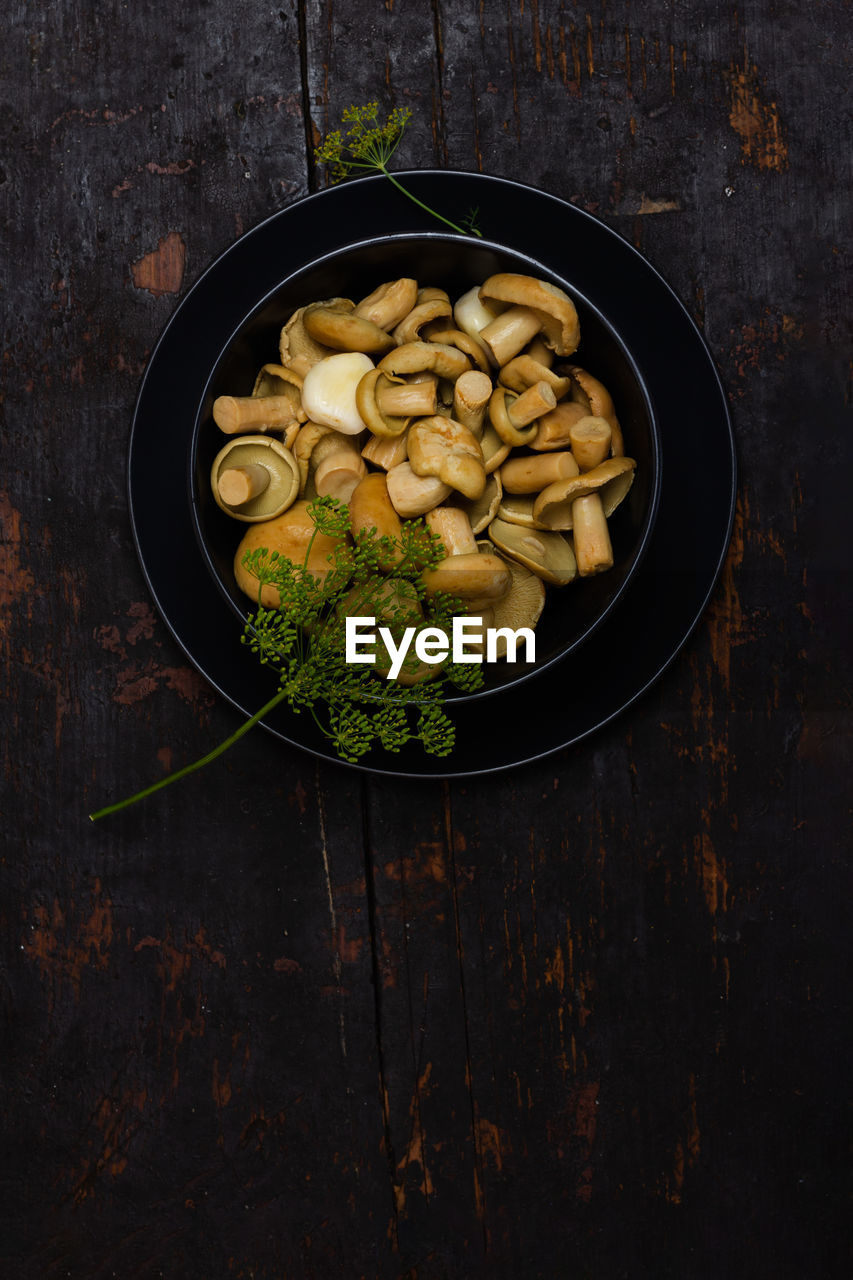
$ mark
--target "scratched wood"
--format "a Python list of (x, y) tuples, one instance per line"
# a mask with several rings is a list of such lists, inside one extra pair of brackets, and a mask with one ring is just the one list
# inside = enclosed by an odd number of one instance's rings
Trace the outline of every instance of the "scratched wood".
[[(52, 0), (5, 15), (0, 160), (3, 278), (0, 644), (4, 717), (0, 938), (0, 1271), (11, 1277), (475, 1277), (831, 1277), (848, 1275), (846, 1063), (849, 1057), (850, 448), (849, 26), (841, 4), (731, 7), (475, 0), (291, 0), (281, 9), (203, 4), (186, 13)], [(373, 97), (414, 110), (400, 163), (480, 170), (538, 185), (602, 217), (659, 267), (703, 328), (730, 396), (741, 468), (736, 528), (721, 580), (699, 629), (668, 672), (628, 715), (548, 761), (477, 782), (397, 783), (360, 777), (255, 735), (212, 769), (102, 827), (86, 822), (89, 809), (199, 755), (236, 728), (235, 716), (195, 672), (154, 610), (134, 554), (125, 496), (125, 445), (136, 389), (158, 334), (185, 290), (236, 235), (325, 182), (310, 147), (349, 102)]]

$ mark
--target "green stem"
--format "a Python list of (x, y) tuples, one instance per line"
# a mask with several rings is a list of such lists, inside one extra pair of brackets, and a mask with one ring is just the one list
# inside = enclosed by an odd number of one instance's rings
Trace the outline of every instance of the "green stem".
[(285, 691), (280, 690), (264, 706), (241, 725), (232, 735), (203, 757), (131, 796), (88, 815), (93, 822), (126, 808), (144, 799), (163, 788), (202, 768), (224, 753), (254, 727), (261, 719), (278, 705), (285, 697)]
[(467, 235), (472, 233), (479, 238), (482, 233), (474, 227), (468, 231), (454, 223), (432, 208), (424, 203), (403, 186), (383, 164), (379, 167), (392, 184), (403, 194), (421, 208), (462, 235)]

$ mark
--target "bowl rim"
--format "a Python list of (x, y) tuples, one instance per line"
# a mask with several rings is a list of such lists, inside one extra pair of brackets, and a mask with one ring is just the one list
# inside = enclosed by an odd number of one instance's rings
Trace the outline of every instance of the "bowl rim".
[(649, 498), (642, 526), (619, 585), (602, 608), (570, 643), (559, 647), (545, 659), (519, 665), (519, 671), (494, 686), (467, 693), (446, 691), (443, 700), (448, 706), (497, 696), (539, 675), (585, 645), (618, 606), (646, 556), (659, 511), (662, 479), (661, 433), (648, 387), (631, 349), (599, 307), (566, 277), (526, 251), (490, 238), (431, 229), (388, 232), (341, 243), (284, 274), (240, 317), (212, 362), (199, 397), (188, 444), (186, 478), (192, 530), (207, 572), (238, 623), (248, 624), (252, 603), (238, 604), (213, 561), (203, 530), (196, 461), (201, 433), (211, 420), (205, 409), (215, 377), (228, 352), (255, 316), (294, 280), (345, 255), (379, 245), (429, 241), (490, 250), (528, 265), (527, 274), (538, 274), (557, 282), (583, 309), (592, 314), (617, 347), (628, 368), (641, 397), (649, 427)]

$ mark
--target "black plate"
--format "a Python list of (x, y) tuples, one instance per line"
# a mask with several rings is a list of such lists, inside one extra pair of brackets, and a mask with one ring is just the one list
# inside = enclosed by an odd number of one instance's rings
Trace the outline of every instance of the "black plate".
[[(535, 253), (594, 302), (626, 342), (643, 373), (656, 413), (661, 440), (662, 486), (657, 519), (645, 559), (621, 599), (588, 646), (492, 697), (453, 706), (457, 740), (452, 757), (436, 760), (414, 745), (397, 755), (373, 751), (358, 769), (412, 777), (466, 776), (496, 771), (544, 756), (581, 739), (627, 708), (659, 677), (684, 644), (702, 614), (721, 567), (731, 533), (735, 495), (734, 445), (725, 397), (709, 353), (692, 319), (661, 277), (625, 240), (588, 214), (556, 198), (506, 180), (474, 174), (418, 171), (398, 175), (416, 195), (456, 220), (476, 206), (487, 237), (524, 253), (535, 239)], [(307, 260), (384, 231), (395, 234), (434, 230), (434, 222), (379, 177), (349, 183), (296, 203), (243, 236), (210, 267), (182, 301), (156, 347), (141, 386), (129, 445), (129, 504), (138, 553), (154, 601), (185, 654), (221, 694), (248, 716), (271, 697), (275, 685), (240, 643), (241, 627), (203, 563), (191, 523), (187, 454), (197, 409), (212, 366), (236, 326), (265, 292)], [(264, 723), (276, 736), (335, 762), (337, 757), (307, 716), (297, 717), (281, 706)]]
[(212, 373), (198, 411), (192, 451), (192, 505), (197, 539), (211, 575), (244, 625), (254, 605), (237, 585), (233, 567), (238, 543), (247, 529), (221, 510), (213, 498), (210, 479), (212, 465), (224, 442), (212, 416), (213, 403), (219, 395), (250, 395), (260, 366), (275, 355), (280, 328), (304, 300), (342, 294), (362, 298), (380, 281), (404, 276), (416, 262), (419, 279), (439, 283), (454, 299), (497, 272), (515, 272), (547, 280), (571, 294), (580, 318), (581, 343), (571, 359), (602, 380), (616, 402), (628, 454), (637, 462), (636, 475), (627, 497), (608, 521), (615, 559), (610, 571), (585, 580), (582, 590), (550, 591), (547, 608), (536, 628), (536, 663), (494, 663), (483, 666), (483, 690), (470, 696), (447, 691), (446, 703), (487, 697), (567, 656), (572, 649), (585, 643), (618, 602), (645, 554), (655, 520), (659, 493), (659, 444), (651, 402), (630, 351), (589, 299), (581, 297), (574, 283), (558, 278), (543, 262), (482, 239), (431, 232), (413, 236), (396, 234), (348, 247), (309, 264), (263, 297), (228, 342)]

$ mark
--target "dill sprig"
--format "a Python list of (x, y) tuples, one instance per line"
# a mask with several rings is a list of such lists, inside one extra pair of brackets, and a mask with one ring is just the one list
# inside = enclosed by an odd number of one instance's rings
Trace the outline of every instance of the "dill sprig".
[(460, 226), (423, 202), (399, 182), (387, 166), (397, 148), (412, 114), (410, 108), (393, 108), (384, 124), (379, 123), (379, 103), (373, 101), (361, 106), (351, 105), (342, 112), (342, 125), (348, 126), (345, 130), (335, 129), (327, 134), (315, 151), (315, 162), (329, 165), (331, 181), (336, 183), (359, 172), (375, 172), (384, 174), (399, 191), (425, 211), (459, 233), (482, 236), (476, 224), (478, 210), (472, 210)]
[[(247, 619), (242, 640), (262, 665), (274, 671), (278, 688), (262, 708), (208, 754), (131, 796), (90, 814), (93, 821), (127, 808), (217, 759), (282, 702), (296, 714), (307, 712), (344, 762), (356, 763), (374, 746), (396, 754), (409, 742), (419, 741), (428, 754), (445, 757), (454, 749), (455, 729), (442, 704), (449, 689), (473, 693), (484, 683), (480, 665), (445, 663), (433, 678), (422, 683), (406, 684), (384, 678), (379, 645), (377, 666), (347, 664), (345, 653), (346, 615), (371, 616), (389, 629), (397, 645), (407, 627), (435, 626), (450, 632), (453, 617), (463, 611), (459, 601), (443, 593), (428, 599), (420, 576), (446, 556), (443, 545), (421, 519), (403, 522), (399, 541), (367, 529), (345, 542), (350, 526), (348, 507), (337, 500), (327, 497), (314, 499), (309, 508), (315, 530), (301, 565), (264, 548), (247, 553), (242, 562), (258, 582), (258, 606)], [(306, 568), (317, 532), (340, 540), (329, 559), (329, 569), (322, 578)], [(420, 664), (411, 646), (400, 671), (416, 678)], [(279, 605), (273, 609), (260, 603), (264, 586), (278, 594)], [(393, 576), (381, 568), (395, 558)]]

